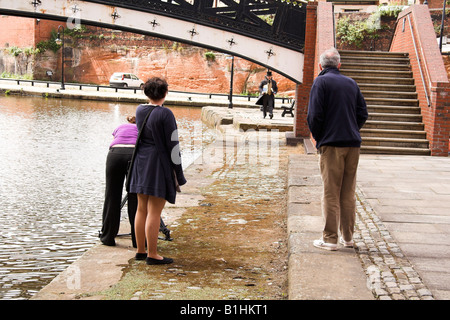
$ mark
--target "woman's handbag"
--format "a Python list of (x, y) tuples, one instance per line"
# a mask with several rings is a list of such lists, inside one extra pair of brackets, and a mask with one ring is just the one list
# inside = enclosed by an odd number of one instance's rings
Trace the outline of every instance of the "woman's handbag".
[(150, 110), (147, 114), (141, 127), (139, 130), (138, 136), (135, 145), (131, 160), (129, 161), (125, 188), (126, 186), (126, 191), (129, 193), (131, 173), (134, 164), (135, 156), (137, 152), (138, 147), (141, 134), (149, 117), (151, 113), (156, 107), (157, 106), (151, 106)]

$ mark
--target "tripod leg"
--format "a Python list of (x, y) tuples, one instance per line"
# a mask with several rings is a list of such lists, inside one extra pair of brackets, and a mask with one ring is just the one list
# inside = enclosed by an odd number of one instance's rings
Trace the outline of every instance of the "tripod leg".
[(164, 233), (165, 235), (165, 236), (164, 240), (168, 241), (172, 241), (173, 240), (170, 236), (170, 231), (166, 226), (161, 217), (160, 219), (160, 232)]

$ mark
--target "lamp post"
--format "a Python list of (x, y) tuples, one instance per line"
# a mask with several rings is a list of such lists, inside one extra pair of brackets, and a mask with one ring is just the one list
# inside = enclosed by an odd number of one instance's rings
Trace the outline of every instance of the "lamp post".
[[(233, 93), (233, 86), (234, 68), (234, 57), (232, 54), (231, 58), (232, 62), (231, 65), (231, 69), (230, 86), (229, 103), (229, 104), (228, 108), (232, 109), (233, 107), (232, 101)], [(228, 56), (227, 59), (230, 59)]]
[[(57, 31), (57, 39), (55, 39), (55, 42), (59, 45), (63, 44), (62, 45), (62, 58), (61, 85), (61, 90), (63, 90), (65, 89), (64, 78), (64, 62), (65, 58), (64, 53), (64, 27), (61, 25), (59, 25)], [(61, 34), (60, 29), (62, 29), (62, 37)]]

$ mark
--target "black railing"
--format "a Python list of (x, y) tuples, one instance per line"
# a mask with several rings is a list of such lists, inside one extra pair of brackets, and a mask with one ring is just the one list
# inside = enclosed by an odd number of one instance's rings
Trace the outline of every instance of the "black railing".
[[(162, 15), (225, 30), (255, 38), (298, 51), (303, 51), (305, 35), (306, 15), (306, 3), (299, 1), (288, 2), (279, 0), (242, 0), (238, 2), (234, 0), (221, 0), (219, 7), (214, 0), (114, 0), (107, 1), (103, 0), (86, 0), (92, 2)], [(120, 12), (114, 11), (114, 17), (120, 19)]]
[[(141, 88), (133, 88), (117, 87), (105, 85), (90, 84), (72, 83), (65, 83), (65, 88), (74, 88), (79, 90), (83, 90), (83, 88), (96, 88), (97, 93), (102, 89), (110, 90), (119, 93), (119, 91), (124, 92), (132, 92), (135, 94), (143, 94)], [(56, 85), (59, 92), (60, 88), (61, 82), (54, 81), (36, 80), (19, 79), (5, 78), (0, 78), (0, 81), (8, 81), (15, 82), (18, 86), (21, 83), (28, 83), (29, 85), (34, 87), (35, 84), (44, 84), (46, 88), (50, 88), (50, 85)], [(193, 92), (170, 90), (170, 92), (180, 94), (184, 94), (190, 96), (204, 96), (210, 99), (214, 97), (224, 97), (229, 98), (229, 94), (225, 93), (209, 93)], [(246, 98), (250, 103), (251, 99), (257, 100), (258, 97), (254, 95), (238, 95), (234, 94), (233, 97), (240, 98)], [(293, 99), (290, 97), (275, 97), (275, 99), (281, 101), (281, 103), (289, 102)]]

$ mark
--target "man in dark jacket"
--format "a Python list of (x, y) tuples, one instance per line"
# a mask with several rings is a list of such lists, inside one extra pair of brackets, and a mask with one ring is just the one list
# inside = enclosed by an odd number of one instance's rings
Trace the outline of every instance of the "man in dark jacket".
[(329, 250), (337, 250), (338, 231), (342, 232), (340, 242), (346, 247), (353, 247), (353, 233), (355, 221), (355, 197), (356, 175), (359, 159), (361, 141), (360, 130), (368, 117), (367, 106), (358, 86), (354, 80), (340, 74), (340, 56), (337, 50), (333, 48), (324, 52), (321, 56), (319, 65), (321, 72), (312, 85), (310, 95), (307, 119), (309, 127), (320, 155), (320, 167), (324, 190), (322, 207), (325, 223), (322, 238), (314, 241), (314, 246)]
[(278, 89), (276, 81), (272, 79), (272, 72), (268, 71), (264, 80), (260, 83), (259, 90), (262, 97), (262, 105), (263, 117), (265, 118), (268, 112), (271, 120), (273, 117), (273, 112), (275, 101), (274, 95), (277, 93)]

